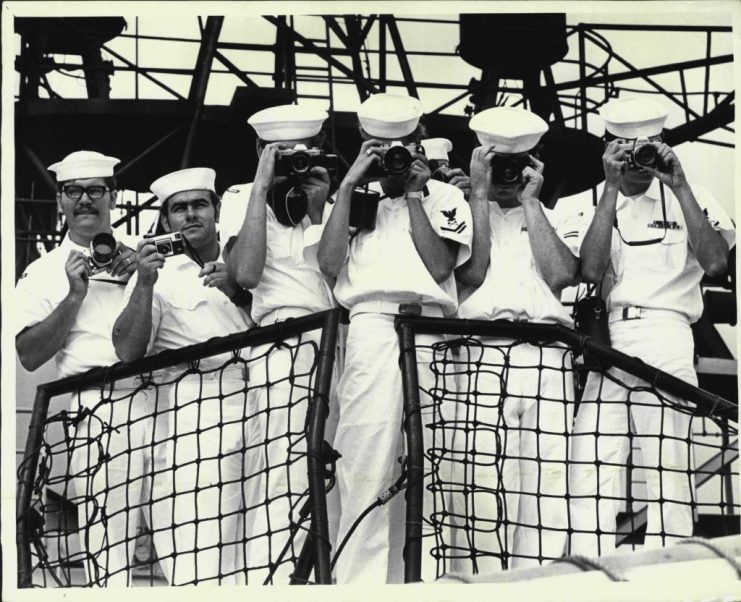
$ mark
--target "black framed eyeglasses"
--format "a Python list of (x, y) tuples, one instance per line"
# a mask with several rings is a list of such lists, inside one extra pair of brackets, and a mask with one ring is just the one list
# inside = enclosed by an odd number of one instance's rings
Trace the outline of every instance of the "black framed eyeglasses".
[(69, 198), (73, 200), (79, 200), (85, 192), (90, 200), (97, 200), (103, 198), (106, 192), (110, 191), (110, 188), (106, 186), (96, 185), (85, 187), (78, 185), (66, 185), (62, 187), (62, 192)]

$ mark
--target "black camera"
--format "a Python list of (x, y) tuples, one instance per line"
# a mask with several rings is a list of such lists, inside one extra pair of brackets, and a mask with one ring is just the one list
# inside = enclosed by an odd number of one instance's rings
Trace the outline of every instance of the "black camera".
[(450, 178), (450, 173), (451, 169), (448, 161), (444, 160), (430, 159), (428, 162), (429, 169), (431, 170), (431, 179), (437, 180), (443, 182), (447, 182)]
[(152, 237), (150, 238), (155, 245), (157, 253), (167, 257), (186, 253), (186, 245), (181, 233), (179, 232), (173, 232)]
[(424, 154), (424, 149), (420, 146), (415, 144), (407, 146), (404, 146), (399, 143), (394, 143), (387, 147), (382, 147), (383, 154), (381, 164), (373, 163), (367, 171), (367, 175), (372, 178), (380, 178), (392, 175), (401, 175), (409, 171), (414, 160), (412, 153)]
[(279, 150), (275, 165), (275, 175), (279, 176), (299, 178), (309, 177), (311, 170), (315, 167), (320, 167), (325, 169), (331, 174), (337, 172), (338, 166), (337, 155), (326, 154), (320, 149), (315, 148), (307, 149), (300, 145), (295, 148), (290, 150)]
[(531, 165), (532, 161), (526, 152), (525, 154), (508, 155), (495, 154), (491, 160), (491, 164), (492, 170), (491, 174), (492, 184), (504, 186), (516, 185), (522, 183), (522, 173), (525, 168)]
[(118, 244), (112, 234), (106, 232), (102, 232), (94, 236), (90, 244), (88, 255), (88, 260), (93, 274), (99, 273), (108, 269), (119, 252)]
[(635, 139), (631, 150), (625, 150), (628, 157), (628, 167), (635, 170), (642, 169), (647, 167), (657, 169), (659, 169), (661, 164), (657, 149), (648, 138), (643, 137)]

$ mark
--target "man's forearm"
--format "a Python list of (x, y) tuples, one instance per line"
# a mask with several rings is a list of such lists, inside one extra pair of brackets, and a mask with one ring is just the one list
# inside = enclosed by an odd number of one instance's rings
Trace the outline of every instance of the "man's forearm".
[(464, 284), (477, 287), (482, 284), (489, 266), (491, 249), (491, 231), (489, 217), (489, 205), (485, 193), (481, 194), (474, 191), (471, 196), (470, 206), (472, 215), (473, 227), (473, 237), (471, 251), (471, 257), (456, 270), (457, 278)]
[(541, 202), (536, 199), (523, 201), (524, 213), (527, 225), (529, 242), (535, 262), (541, 274), (553, 292), (559, 294), (563, 288), (576, 283), (577, 279), (578, 263), (576, 258), (558, 236), (544, 214)]
[(24, 330), (16, 336), (16, 348), (21, 363), (28, 371), (34, 371), (50, 359), (62, 348), (75, 321), (84, 298), (68, 295), (53, 311), (46, 319)]
[(248, 289), (255, 288), (259, 283), (264, 269), (266, 258), (266, 204), (267, 188), (259, 185), (253, 185), (250, 194), (250, 199), (243, 223), (227, 258), (227, 268), (230, 274), (241, 287)]
[(597, 283), (601, 280), (609, 264), (612, 241), (612, 233), (616, 210), (618, 189), (617, 185), (606, 184), (593, 218), (582, 243), (580, 255), (581, 276), (586, 282)]
[(711, 225), (697, 202), (689, 185), (685, 185), (673, 190), (680, 204), (686, 223), (690, 245), (704, 272), (711, 276), (716, 276), (726, 272), (729, 249), (727, 242)]
[(342, 268), (346, 257), (349, 243), (348, 238), (350, 207), (353, 188), (342, 183), (338, 192), (336, 201), (322, 233), (317, 254), (317, 260), (322, 273), (329, 277), (336, 277)]
[(137, 285), (134, 289), (127, 305), (115, 322), (112, 334), (113, 345), (117, 355), (122, 361), (132, 361), (145, 355), (148, 346), (152, 325), (152, 305), (153, 291), (152, 287), (142, 286)]
[(415, 247), (426, 268), (436, 282), (440, 283), (447, 279), (451, 274), (455, 264), (455, 255), (445, 240), (438, 235), (433, 228), (426, 213), (422, 207), (422, 201), (415, 199), (408, 199), (407, 202), (410, 219), (411, 235)]

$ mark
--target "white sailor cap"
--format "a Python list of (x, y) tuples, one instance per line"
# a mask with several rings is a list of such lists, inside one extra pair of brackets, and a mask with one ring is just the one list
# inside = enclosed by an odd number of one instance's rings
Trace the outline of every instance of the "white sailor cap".
[(600, 108), (600, 115), (605, 123), (606, 130), (616, 137), (629, 139), (653, 136), (661, 134), (668, 112), (664, 106), (652, 100), (643, 98), (631, 97), (612, 100)]
[(322, 126), (328, 115), (326, 111), (311, 106), (290, 104), (270, 107), (253, 114), (248, 120), (248, 124), (253, 127), (260, 139), (269, 142), (306, 139), (317, 135), (321, 130)]
[(452, 150), (452, 144), (450, 140), (443, 138), (422, 139), (421, 143), (424, 148), (427, 159), (441, 161), (439, 160), (449, 161), (448, 153)]
[(477, 113), (469, 122), (469, 128), (475, 131), (479, 140), (482, 145), (493, 146), (495, 152), (513, 154), (526, 152), (533, 149), (538, 143), (540, 139), (548, 130), (548, 124), (536, 114), (518, 107), (501, 106), (488, 109)]
[(371, 96), (360, 105), (357, 114), (362, 129), (370, 136), (385, 139), (395, 140), (411, 134), (417, 128), (419, 120), (423, 113), (422, 104), (418, 99), (408, 96), (385, 93), (380, 93)]
[(163, 203), (174, 194), (181, 192), (195, 190), (207, 190), (215, 193), (215, 179), (216, 175), (214, 170), (210, 168), (188, 168), (164, 175), (152, 183), (150, 188), (152, 193)]
[(92, 151), (77, 151), (66, 156), (63, 160), (48, 167), (49, 170), (55, 172), (57, 182), (61, 182), (75, 179), (99, 177), (110, 177), (114, 175), (114, 166), (121, 162), (117, 158), (106, 156), (100, 153)]

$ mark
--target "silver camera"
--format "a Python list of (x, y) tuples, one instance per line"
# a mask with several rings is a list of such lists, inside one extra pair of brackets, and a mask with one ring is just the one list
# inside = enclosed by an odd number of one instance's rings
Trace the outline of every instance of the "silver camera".
[(93, 275), (107, 270), (119, 252), (119, 246), (112, 234), (105, 232), (101, 232), (94, 237), (90, 243), (89, 249), (87, 253), (88, 261)]
[(180, 232), (172, 232), (170, 233), (154, 236), (150, 239), (155, 245), (157, 252), (165, 257), (168, 257), (186, 253), (186, 246), (183, 238)]

